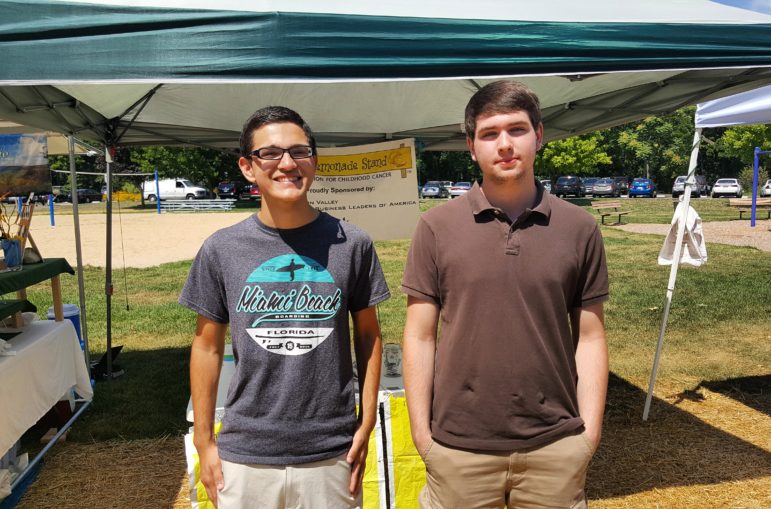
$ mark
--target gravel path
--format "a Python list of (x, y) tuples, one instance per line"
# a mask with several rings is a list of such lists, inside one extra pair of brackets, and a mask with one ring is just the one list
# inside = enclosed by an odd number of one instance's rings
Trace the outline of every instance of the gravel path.
[[(705, 239), (707, 243), (718, 243), (742, 246), (750, 246), (766, 252), (771, 252), (771, 220), (758, 220), (754, 228), (750, 226), (750, 220), (742, 221), (719, 221), (703, 223)], [(626, 224), (612, 227), (635, 233), (657, 234), (664, 236), (669, 232), (670, 224)]]
[[(137, 213), (115, 215), (113, 219), (113, 267), (120, 267), (124, 265), (128, 267), (148, 267), (170, 262), (194, 258), (203, 241), (216, 230), (231, 225), (248, 217), (252, 212), (236, 213), (198, 213), (169, 214)], [(32, 235), (44, 257), (65, 257), (73, 266), (76, 262), (73, 222), (73, 215), (60, 215), (55, 218), (56, 226), (51, 228), (48, 216), (35, 216), (31, 229)], [(709, 222), (704, 224), (707, 242), (713, 242), (754, 247), (764, 251), (771, 251), (771, 220), (759, 220), (755, 228), (751, 228), (748, 221)], [(80, 218), (83, 259), (85, 265), (105, 266), (106, 252), (105, 246), (106, 216), (102, 214), (82, 214)], [(665, 235), (670, 225), (652, 224), (627, 224), (613, 227), (632, 232)]]

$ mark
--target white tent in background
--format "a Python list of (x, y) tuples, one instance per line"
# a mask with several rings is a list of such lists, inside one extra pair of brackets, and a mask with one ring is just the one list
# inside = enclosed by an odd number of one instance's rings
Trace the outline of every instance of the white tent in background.
[[(677, 218), (678, 228), (675, 248), (666, 295), (666, 299), (661, 327), (643, 414), (643, 421), (648, 418), (665, 332), (679, 265), (676, 261), (681, 260), (687, 213), (689, 208), (692, 187), (696, 181), (694, 177), (701, 137), (702, 129), (706, 127), (714, 127), (771, 123), (771, 85), (698, 104), (695, 116), (695, 131), (683, 201), (675, 213), (682, 216)], [(754, 166), (751, 225), (755, 226), (758, 179), (758, 158), (760, 151), (756, 147)]]

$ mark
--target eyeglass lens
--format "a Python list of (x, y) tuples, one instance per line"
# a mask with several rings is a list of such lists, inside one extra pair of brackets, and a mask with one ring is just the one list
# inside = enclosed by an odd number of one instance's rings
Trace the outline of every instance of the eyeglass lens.
[(293, 159), (300, 159), (312, 157), (313, 153), (312, 147), (308, 146), (304, 146), (294, 146), (287, 149), (276, 147), (269, 147), (259, 148), (251, 153), (259, 158), (267, 160), (278, 160), (282, 158), (285, 152), (288, 152)]

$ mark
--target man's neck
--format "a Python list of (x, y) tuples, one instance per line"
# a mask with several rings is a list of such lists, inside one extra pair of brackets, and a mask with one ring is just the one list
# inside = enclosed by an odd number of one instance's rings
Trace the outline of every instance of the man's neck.
[(526, 179), (521, 181), (514, 181), (501, 183), (493, 181), (487, 181), (482, 183), (482, 190), (486, 198), (491, 205), (500, 209), (508, 216), (511, 221), (516, 221), (519, 216), (524, 212), (526, 208), (532, 207), (535, 203), (537, 193), (537, 189), (533, 179)]
[(283, 202), (275, 203), (271, 203), (263, 197), (261, 208), (257, 215), (261, 222), (267, 226), (279, 229), (294, 229), (308, 224), (318, 217), (319, 211), (314, 208), (305, 200), (289, 203)]

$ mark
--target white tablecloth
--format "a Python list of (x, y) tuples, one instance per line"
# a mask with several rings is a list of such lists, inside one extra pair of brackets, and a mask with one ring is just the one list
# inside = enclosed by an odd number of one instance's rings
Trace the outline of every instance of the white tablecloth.
[(31, 427), (73, 387), (81, 397), (91, 400), (93, 393), (83, 354), (72, 322), (68, 320), (58, 321), (35, 321), (24, 327), (23, 332), (10, 340), (11, 348), (16, 351), (16, 356), (0, 356), (0, 456), (6, 453), (27, 429)]

